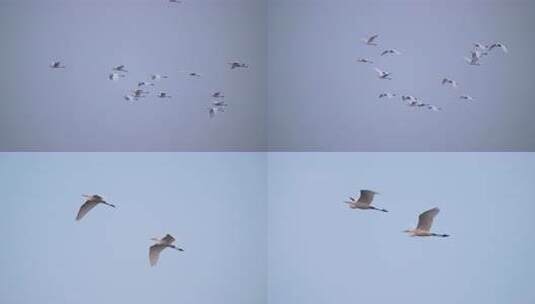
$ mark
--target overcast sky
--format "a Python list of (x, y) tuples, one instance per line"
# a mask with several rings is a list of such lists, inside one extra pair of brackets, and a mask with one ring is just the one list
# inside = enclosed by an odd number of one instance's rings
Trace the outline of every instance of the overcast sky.
[[(439, 303), (535, 303), (535, 292), (532, 287), (532, 279), (535, 274), (535, 244), (532, 240), (535, 227), (533, 219), (535, 195), (535, 156), (531, 154), (512, 153), (508, 154), (490, 153), (412, 153), (271, 153), (269, 157), (269, 303), (317, 304), (322, 303)], [(416, 226), (418, 214), (433, 207), (441, 208), (432, 227), (435, 232), (451, 234), (450, 238), (410, 238), (401, 231)], [(380, 192), (373, 203), (379, 207), (387, 209), (389, 213), (349, 209), (343, 201), (357, 193), (360, 189), (370, 189)]]
[[(263, 0), (217, 0), (185, 1), (181, 4), (173, 4), (165, 0), (78, 0), (74, 1), (60, 0), (0, 0), (0, 67), (0, 150), (13, 151), (254, 151), (263, 149), (266, 141), (265, 122), (265, 36), (266, 12)], [(169, 75), (152, 88), (150, 96), (137, 102), (128, 102), (122, 98), (152, 73)], [(208, 109), (211, 102), (210, 94), (222, 90), (229, 105), (226, 113), (209, 120)], [(122, 64), (127, 66), (127, 76), (115, 83), (107, 79), (112, 67)], [(249, 69), (236, 69), (231, 71), (227, 62), (236, 60), (249, 64)], [(52, 60), (61, 60), (68, 68), (53, 70), (48, 66)], [(160, 91), (165, 91), (174, 97), (170, 99), (159, 99), (154, 96)], [(199, 79), (188, 77), (182, 70), (197, 72), (203, 76)]]
[[(269, 48), (268, 52), (269, 72), (269, 145), (271, 150), (281, 151), (535, 151), (535, 104), (532, 97), (534, 61), (530, 60), (535, 44), (535, 37), (532, 33), (535, 23), (535, 1), (398, 1), (388, 0), (358, 1), (336, 0), (331, 1), (271, 0), (269, 4)], [(475, 42), (490, 43), (498, 41), (509, 47), (509, 54), (496, 51), (482, 59), (482, 66), (469, 66), (464, 60)], [(443, 107), (442, 113), (406, 107), (399, 98), (379, 101), (378, 94), (388, 92), (417, 96), (424, 102)], [(363, 45), (359, 39), (372, 34), (379, 34), (377, 47)], [(379, 80), (374, 70), (375, 66), (392, 73), (392, 80)], [(460, 87), (453, 89), (440, 85), (444, 76), (458, 81)], [(400, 56), (378, 56), (386, 48), (394, 48), (402, 52)], [(466, 93), (476, 100), (472, 103), (463, 102), (458, 97)], [(375, 64), (364, 64), (355, 62), (361, 57), (373, 60)]]
[[(119, 154), (77, 153), (47, 154), (4, 154), (0, 155), (0, 180), (3, 198), (0, 225), (3, 246), (0, 255), (0, 303), (38, 303), (194, 303), (266, 303), (266, 190), (265, 154), (194, 153), (164, 154), (154, 153), (146, 154), (124, 153)], [(161, 237), (167, 233), (173, 234), (184, 251), (164, 250), (156, 267), (149, 267), (148, 252), (151, 237)], [(97, 206), (78, 222), (74, 221), (84, 193), (100, 195), (118, 207)]]

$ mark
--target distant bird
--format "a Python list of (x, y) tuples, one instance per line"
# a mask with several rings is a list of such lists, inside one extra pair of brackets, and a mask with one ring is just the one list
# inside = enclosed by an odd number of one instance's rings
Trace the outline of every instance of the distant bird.
[(248, 65), (247, 64), (235, 61), (234, 62), (230, 62), (227, 64), (229, 64), (231, 69), (242, 68), (248, 68)]
[(66, 66), (61, 64), (61, 62), (59, 61), (55, 61), (51, 63), (50, 66), (50, 67), (54, 69), (61, 68), (66, 68)]
[(428, 104), (426, 106), (428, 110), (435, 111), (435, 112), (440, 111), (442, 111), (442, 108), (434, 105)]
[(474, 49), (475, 51), (479, 51), (481, 54), (482, 55), (487, 55), (488, 53), (489, 46), (481, 44), (482, 43), (474, 43)]
[(457, 86), (457, 82), (454, 80), (447, 78), (443, 78), (442, 83), (441, 81), (442, 85), (446, 84), (450, 84), (452, 87), (456, 88)]
[(369, 45), (376, 46), (378, 45), (374, 42), (378, 37), (380, 35), (376, 34), (362, 39), (360, 40), (364, 42), (364, 44)]
[(193, 77), (201, 77), (201, 74), (200, 74), (196, 72), (188, 71), (181, 70), (178, 72), (182, 72), (187, 74), (188, 76)]
[(131, 95), (126, 95), (125, 94), (124, 99), (128, 101), (136, 100), (138, 99)]
[(144, 91), (141, 89), (137, 89), (133, 91), (133, 96), (136, 98), (145, 97), (144, 94), (148, 94), (148, 92)]
[(448, 234), (441, 234), (431, 233), (430, 231), (433, 221), (434, 217), (440, 212), (439, 208), (434, 208), (424, 212), (419, 215), (417, 229), (410, 229), (403, 231), (410, 234), (410, 236), (414, 236), (425, 237), (429, 236), (442, 237), (448, 237)]
[(388, 99), (398, 96), (394, 93), (381, 93), (379, 96), (379, 98), (385, 98), (383, 97), (390, 98)]
[(151, 80), (156, 81), (154, 80), (159, 80), (163, 78), (166, 79), (164, 78), (168, 78), (168, 76), (166, 75), (153, 74), (149, 77), (151, 77)]
[(381, 79), (386, 79), (390, 80), (393, 78), (389, 77), (392, 75), (391, 74), (390, 72), (385, 72), (381, 70), (378, 68), (374, 68), (377, 73), (380, 74), (377, 76)]
[(129, 72), (125, 69), (125, 65), (118, 65), (120, 66), (116, 66), (112, 68), (113, 71), (122, 72)]
[(223, 101), (213, 101), (212, 104), (213, 106), (218, 107), (226, 107), (229, 105)]
[(504, 44), (500, 43), (494, 43), (487, 49), (490, 51), (491, 51), (495, 48), (501, 48), (504, 53), (507, 53), (508, 51), (507, 47)]
[(375, 63), (371, 60), (369, 60), (365, 58), (361, 58), (357, 60), (357, 62), (364, 63), (368, 63), (372, 64)]
[(463, 95), (458, 98), (468, 101), (472, 101), (474, 100), (471, 96), (467, 95)]
[(223, 98), (225, 97), (223, 93), (220, 91), (216, 91), (218, 92), (214, 92), (211, 96), (214, 98)]
[(124, 74), (114, 73), (110, 73), (108, 79), (114, 81), (120, 79), (121, 77), (125, 77), (125, 75)]
[(381, 53), (381, 57), (382, 56), (389, 54), (397, 55), (401, 55), (401, 52), (398, 51), (394, 49), (388, 49), (384, 51)]
[(407, 106), (414, 107), (425, 107), (429, 105), (427, 104), (416, 100), (412, 100), (407, 103)]
[(415, 101), (419, 99), (415, 97), (410, 95), (402, 95), (401, 98), (404, 101)]
[(141, 82), (138, 82), (137, 86), (139, 87), (144, 86), (153, 86), (156, 84), (144, 81), (139, 81)]
[(182, 252), (184, 250), (172, 244), (175, 242), (175, 238), (170, 235), (171, 234), (167, 234), (161, 239), (156, 238), (152, 238), (150, 239), (156, 242), (156, 243), (149, 248), (149, 258), (150, 264), (151, 266), (155, 266), (158, 262), (160, 253), (166, 248), (171, 248)]
[(481, 57), (482, 56), (480, 52), (476, 50), (471, 52), (471, 58), (466, 58), (468, 57), (463, 58), (469, 63), (467, 64), (474, 65), (480, 65), (479, 61)]
[(385, 209), (383, 209), (377, 208), (371, 205), (375, 195), (379, 193), (376, 192), (371, 190), (360, 190), (360, 195), (357, 201), (353, 197), (349, 197), (350, 201), (345, 201), (345, 203), (349, 205), (350, 208), (355, 209), (370, 209), (385, 212), (389, 212)]
[(169, 95), (165, 92), (160, 92), (157, 96), (157, 97), (162, 98), (170, 98), (173, 97)]
[(217, 113), (221, 112), (225, 112), (225, 106), (213, 106), (209, 108), (209, 116), (210, 118), (214, 118), (215, 117)]
[(169, 0), (170, 3), (174, 3), (181, 4), (182, 2), (183, 1), (175, 0)]
[(76, 218), (77, 221), (81, 220), (89, 211), (97, 205), (100, 204), (104, 204), (109, 206), (115, 208), (115, 205), (106, 202), (101, 196), (97, 195), (83, 195), (82, 196), (88, 198), (85, 202), (80, 208)]

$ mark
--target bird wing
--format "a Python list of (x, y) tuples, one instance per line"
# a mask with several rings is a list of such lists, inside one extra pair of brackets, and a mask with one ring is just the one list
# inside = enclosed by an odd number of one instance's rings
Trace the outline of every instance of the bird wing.
[(506, 46), (502, 44), (500, 44), (501, 49), (506, 53), (508, 52), (508, 50)]
[(382, 56), (383, 56), (389, 53), (389, 50), (386, 50), (382, 52), (381, 55)]
[(172, 244), (175, 240), (176, 239), (169, 234), (167, 234), (160, 240), (166, 244)]
[(93, 200), (87, 200), (80, 208), (76, 218), (77, 221), (81, 219), (93, 208), (98, 204), (98, 202)]
[(157, 244), (152, 246), (151, 246), (149, 250), (149, 255), (150, 265), (153, 266), (158, 262), (159, 256), (162, 250), (166, 248), (166, 246), (165, 245), (161, 245)]
[(424, 212), (419, 215), (417, 228), (418, 230), (429, 231), (431, 228), (433, 221), (434, 217), (440, 212), (439, 208), (435, 208), (428, 210)]
[(371, 36), (368, 40), (369, 43), (373, 42), (378, 36), (378, 34)]
[(384, 72), (378, 68), (374, 68), (374, 69), (381, 77), (384, 73)]
[(368, 204), (369, 206), (373, 200), (375, 193), (374, 191), (368, 190), (361, 190), (360, 192), (360, 196), (357, 202), (362, 203)]

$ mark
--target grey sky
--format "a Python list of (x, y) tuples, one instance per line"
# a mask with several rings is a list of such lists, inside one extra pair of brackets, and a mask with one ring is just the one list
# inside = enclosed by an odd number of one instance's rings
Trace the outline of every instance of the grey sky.
[[(7, 303), (217, 303), (266, 303), (266, 286), (266, 158), (265, 154), (201, 153), (162, 154), (158, 153), (143, 154), (127, 153), (115, 154), (81, 153), (41, 154), (0, 154), (0, 182), (3, 186), (3, 198), (0, 225), (3, 246), (0, 255), (0, 303)], [(149, 238), (172, 233), (185, 252), (163, 251), (157, 266), (150, 268), (148, 258)], [(79, 222), (74, 220), (79, 207), (83, 201), (82, 193), (97, 193), (103, 195), (108, 201), (117, 205), (116, 209), (98, 205)]]
[[(533, 233), (535, 229), (533, 220), (535, 193), (535, 155), (528, 153), (355, 153), (269, 153), (269, 255), (269, 303), (308, 303), (437, 303), (533, 303), (535, 298), (531, 280), (535, 274)], [(452, 234), (450, 238), (414, 239), (403, 234), (402, 230), (415, 227), (419, 213), (435, 206), (442, 208), (433, 225), (435, 232)], [(375, 205), (389, 209), (389, 213), (350, 209), (342, 202), (362, 188), (372, 189), (382, 193), (376, 197)]]
[[(0, 52), (0, 92), (0, 150), (9, 151), (254, 151), (263, 149), (266, 141), (265, 120), (265, 64), (266, 40), (264, 0), (236, 0), (222, 1), (216, 0), (186, 1), (182, 4), (172, 4), (165, 0), (76, 1), (56, 0), (39, 1), (35, 0), (21, 1), (0, 0), (0, 38), (2, 45)], [(134, 104), (124, 101), (123, 96), (141, 80), (146, 80), (151, 73), (167, 74), (171, 78), (161, 81), (153, 91), (165, 90), (174, 97), (164, 101), (152, 97)], [(210, 95), (217, 90), (224, 91), (229, 108), (226, 113), (210, 120), (208, 114)], [(126, 78), (114, 83), (107, 78), (112, 67), (124, 63), (130, 71)], [(238, 69), (231, 71), (226, 63), (237, 59), (249, 64), (249, 70)], [(52, 70), (47, 67), (52, 60), (62, 60), (68, 69)], [(178, 70), (191, 70), (202, 73), (202, 79), (190, 79)]]
[[(535, 104), (532, 97), (532, 72), (535, 66), (531, 59), (535, 41), (532, 31), (535, 25), (535, 2), (531, 1), (350, 1), (342, 0), (326, 1), (270, 0), (269, 5), (268, 60), (269, 64), (268, 116), (269, 120), (269, 147), (273, 151), (535, 151)], [(484, 59), (482, 66), (469, 66), (463, 60), (475, 42), (489, 43), (499, 40), (509, 46), (509, 54), (496, 53)], [(384, 91), (420, 96), (424, 101), (443, 107), (443, 112), (420, 111), (402, 105), (399, 98), (379, 101), (377, 96)], [(378, 79), (372, 65), (355, 62), (360, 56), (376, 60), (376, 66), (393, 73), (391, 81)], [(360, 39), (374, 33), (379, 34), (378, 47), (369, 47), (361, 44)], [(440, 85), (443, 76), (455, 79), (461, 84), (457, 91)], [(396, 48), (404, 54), (398, 56), (377, 56), (385, 48)], [(477, 99), (471, 105), (459, 100), (460, 94), (468, 94)]]

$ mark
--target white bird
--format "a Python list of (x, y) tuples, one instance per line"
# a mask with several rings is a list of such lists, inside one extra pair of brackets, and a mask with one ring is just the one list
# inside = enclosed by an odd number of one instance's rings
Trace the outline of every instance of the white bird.
[(377, 73), (380, 74), (377, 76), (381, 79), (386, 79), (390, 80), (393, 78), (389, 77), (392, 75), (391, 74), (390, 72), (386, 72), (381, 70), (378, 68), (374, 68)]
[(377, 46), (378, 45), (374, 42), (378, 37), (380, 35), (376, 34), (362, 39), (360, 40), (362, 41), (367, 45)]
[(428, 110), (435, 111), (435, 112), (440, 111), (442, 111), (442, 108), (434, 105), (428, 104), (426, 105)]
[(382, 56), (389, 54), (397, 55), (401, 55), (401, 52), (398, 51), (394, 49), (388, 49), (384, 51), (381, 53), (381, 57)]
[(458, 98), (468, 101), (472, 101), (474, 100), (471, 96), (467, 95), (463, 95)]
[(104, 204), (109, 206), (115, 208), (115, 205), (106, 202), (101, 196), (97, 195), (83, 195), (81, 196), (88, 198), (85, 202), (80, 208), (76, 218), (77, 222), (78, 221), (84, 217), (89, 211), (97, 205), (100, 204)]
[(223, 98), (225, 97), (223, 93), (220, 91), (216, 91), (218, 92), (214, 92), (211, 96), (214, 98)]
[(375, 63), (371, 60), (365, 58), (361, 58), (357, 60), (357, 62), (364, 63), (368, 63), (372, 64)]
[(501, 48), (504, 53), (507, 53), (508, 51), (507, 47), (503, 44), (498, 42), (499, 43), (494, 43), (488, 48), (490, 52), (491, 51), (495, 48)]
[(169, 95), (165, 92), (160, 92), (157, 96), (157, 97), (162, 98), (170, 98), (173, 97)]
[(129, 72), (125, 69), (125, 65), (120, 65), (112, 68), (113, 71), (122, 72)]
[(466, 58), (468, 57), (463, 58), (469, 63), (467, 64), (474, 65), (480, 65), (479, 61), (481, 57), (482, 56), (480, 52), (476, 50), (471, 52), (471, 58)]
[(150, 239), (156, 242), (156, 243), (149, 248), (149, 257), (150, 265), (152, 266), (156, 265), (159, 259), (159, 256), (162, 251), (166, 248), (171, 248), (182, 252), (184, 250), (172, 244), (173, 243), (175, 242), (175, 238), (170, 235), (171, 234), (167, 234), (161, 239), (156, 238), (152, 238)]
[(448, 234), (441, 234), (431, 233), (430, 230), (433, 223), (434, 217), (440, 212), (439, 208), (434, 208), (426, 211), (420, 214), (418, 218), (418, 224), (416, 229), (410, 229), (403, 231), (410, 234), (410, 236), (416, 236), (425, 237), (429, 236), (444, 237), (448, 237)]
[(156, 81), (154, 80), (159, 80), (163, 78), (166, 79), (164, 78), (168, 78), (168, 76), (166, 75), (153, 74), (149, 77), (151, 77), (151, 80)]
[(360, 190), (360, 195), (357, 201), (353, 197), (349, 197), (350, 201), (345, 201), (345, 203), (349, 205), (350, 208), (355, 209), (365, 209), (363, 210), (370, 209), (385, 212), (389, 212), (385, 209), (383, 209), (377, 208), (371, 205), (375, 195), (380, 193), (370, 190)]
[(225, 110), (226, 104), (223, 106), (213, 106), (209, 108), (209, 117), (211, 118), (215, 117), (215, 115), (219, 112), (225, 112)]
[(227, 64), (229, 64), (231, 69), (242, 68), (248, 68), (248, 65), (247, 64), (235, 61), (234, 62), (230, 62)]
[(442, 85), (446, 84), (450, 84), (452, 87), (456, 88), (457, 86), (457, 82), (454, 80), (447, 78), (443, 78), (442, 83)]
[(145, 86), (153, 86), (156, 84), (144, 81), (141, 81), (137, 83), (138, 87)]
[(61, 64), (61, 62), (59, 61), (55, 61), (51, 63), (50, 66), (50, 67), (54, 69), (61, 68), (66, 68), (66, 66)]
[(110, 73), (108, 78), (113, 81), (120, 79), (121, 77), (125, 77), (125, 75), (124, 74), (114, 73)]
[(397, 96), (395, 93), (381, 93), (379, 96), (379, 98), (385, 98), (383, 97), (389, 98), (389, 99), (394, 97)]

